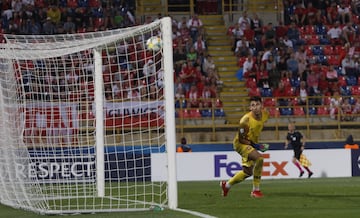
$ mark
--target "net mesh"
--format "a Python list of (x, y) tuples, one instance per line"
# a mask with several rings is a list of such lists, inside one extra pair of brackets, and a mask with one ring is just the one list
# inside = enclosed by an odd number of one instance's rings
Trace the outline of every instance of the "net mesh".
[[(156, 36), (163, 38), (161, 20), (147, 25), (109, 31), (64, 35), (3, 35), (5, 43), (0, 44), (0, 104), (0, 128), (2, 136), (0, 150), (0, 179), (1, 203), (42, 213), (69, 213), (129, 210), (146, 210), (152, 205), (163, 205), (167, 203), (166, 182), (151, 182), (151, 152), (164, 152), (166, 142), (164, 118), (165, 114), (163, 49), (155, 50), (147, 49), (148, 38)], [(96, 155), (96, 134), (100, 131), (104, 132), (104, 159), (105, 195), (98, 198)], [(102, 81), (96, 81), (95, 53), (100, 52)], [(98, 130), (96, 120), (96, 113), (104, 114), (103, 129)], [(103, 110), (96, 110), (100, 94), (103, 105)], [(95, 90), (95, 82), (101, 82), (101, 90)]]

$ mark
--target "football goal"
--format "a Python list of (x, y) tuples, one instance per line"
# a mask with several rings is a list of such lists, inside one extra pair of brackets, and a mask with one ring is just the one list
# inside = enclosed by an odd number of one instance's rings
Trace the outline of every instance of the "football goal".
[[(149, 24), (121, 29), (95, 32), (60, 35), (2, 35), (0, 46), (0, 203), (13, 207), (31, 211), (41, 214), (65, 214), (148, 210), (157, 207), (177, 208), (177, 194), (175, 152), (175, 117), (174, 104), (171, 19), (167, 17)], [(151, 154), (160, 153), (167, 153), (167, 178), (162, 181), (152, 181), (152, 172), (158, 170), (151, 167)]]

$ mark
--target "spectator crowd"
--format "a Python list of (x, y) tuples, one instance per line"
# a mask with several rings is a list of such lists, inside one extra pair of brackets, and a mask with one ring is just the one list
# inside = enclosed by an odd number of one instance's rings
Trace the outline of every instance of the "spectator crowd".
[[(255, 12), (250, 16), (246, 10), (233, 25), (229, 27), (228, 34), (232, 41), (234, 55), (238, 57), (238, 65), (241, 70), (250, 95), (260, 95), (266, 98), (265, 105), (279, 108), (280, 115), (295, 115), (294, 106), (301, 106), (298, 115), (304, 115), (309, 106), (315, 108), (311, 113), (317, 114), (324, 113), (329, 114), (332, 119), (338, 118), (334, 114), (340, 114), (341, 119), (352, 120), (344, 114), (359, 113), (356, 109), (357, 100), (356, 96), (360, 94), (359, 89), (360, 38), (359, 25), (359, 1), (335, 0), (314, 1), (284, 0), (284, 20), (276, 25), (270, 22), (264, 23)], [(335, 99), (339, 99), (338, 107), (333, 105), (329, 99)], [(317, 110), (320, 105), (326, 105), (326, 111)], [(274, 110), (272, 115), (277, 115), (278, 111)], [(344, 105), (350, 105), (346, 110)]]

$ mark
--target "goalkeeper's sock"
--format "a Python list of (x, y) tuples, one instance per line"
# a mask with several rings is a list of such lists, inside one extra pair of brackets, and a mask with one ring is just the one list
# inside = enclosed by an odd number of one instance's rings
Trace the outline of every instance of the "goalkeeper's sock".
[(226, 188), (228, 188), (235, 184), (242, 182), (244, 180), (250, 176), (247, 174), (242, 170), (237, 173), (227, 182), (227, 187), (228, 185), (230, 186)]
[(255, 161), (253, 180), (253, 190), (259, 190), (260, 183), (261, 177), (263, 166), (263, 157), (261, 156), (256, 160)]

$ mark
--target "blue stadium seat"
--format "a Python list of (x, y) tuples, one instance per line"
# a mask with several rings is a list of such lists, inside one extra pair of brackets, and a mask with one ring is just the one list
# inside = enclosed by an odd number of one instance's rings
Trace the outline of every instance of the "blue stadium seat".
[(349, 99), (349, 103), (352, 105), (355, 105), (356, 101), (356, 100), (352, 95)]
[(81, 7), (88, 7), (89, 5), (89, 1), (87, 0), (79, 0), (78, 2), (78, 6)]
[(225, 113), (223, 109), (221, 108), (217, 109), (215, 109), (214, 114), (215, 117), (225, 117)]
[(319, 55), (315, 56), (316, 58), (316, 63), (321, 63), (319, 64), (327, 65), (327, 56), (323, 55)]
[(325, 35), (327, 34), (327, 30), (326, 26), (325, 26), (321, 24), (317, 25), (316, 24), (315, 31), (318, 36), (319, 35)]
[(327, 45), (331, 44), (330, 40), (328, 39), (326, 35), (320, 35), (319, 39), (319, 43), (322, 45)]
[(316, 115), (317, 113), (316, 107), (309, 107), (309, 115)]
[(293, 115), (293, 111), (292, 108), (281, 108), (279, 109), (280, 111), (280, 115), (289, 116)]
[(298, 77), (294, 78), (293, 76), (290, 80), (291, 86), (294, 87), (298, 88), (300, 85), (301, 79)]
[(212, 116), (212, 112), (211, 109), (203, 109), (205, 110), (201, 110), (201, 116), (204, 117), (211, 117)]
[(346, 82), (347, 86), (352, 86), (357, 85), (357, 78), (354, 76), (347, 76), (346, 78)]
[(272, 97), (273, 96), (272, 91), (272, 89), (270, 88), (262, 88), (261, 91), (261, 96), (264, 97)]
[(347, 86), (343, 87), (340, 87), (340, 92), (342, 96), (351, 96), (352, 95), (351, 91), (351, 87)]
[(322, 46), (317, 45), (312, 47), (312, 51), (313, 55), (324, 55), (324, 50)]
[(175, 102), (175, 108), (180, 108), (180, 102), (181, 101), (177, 100)]

